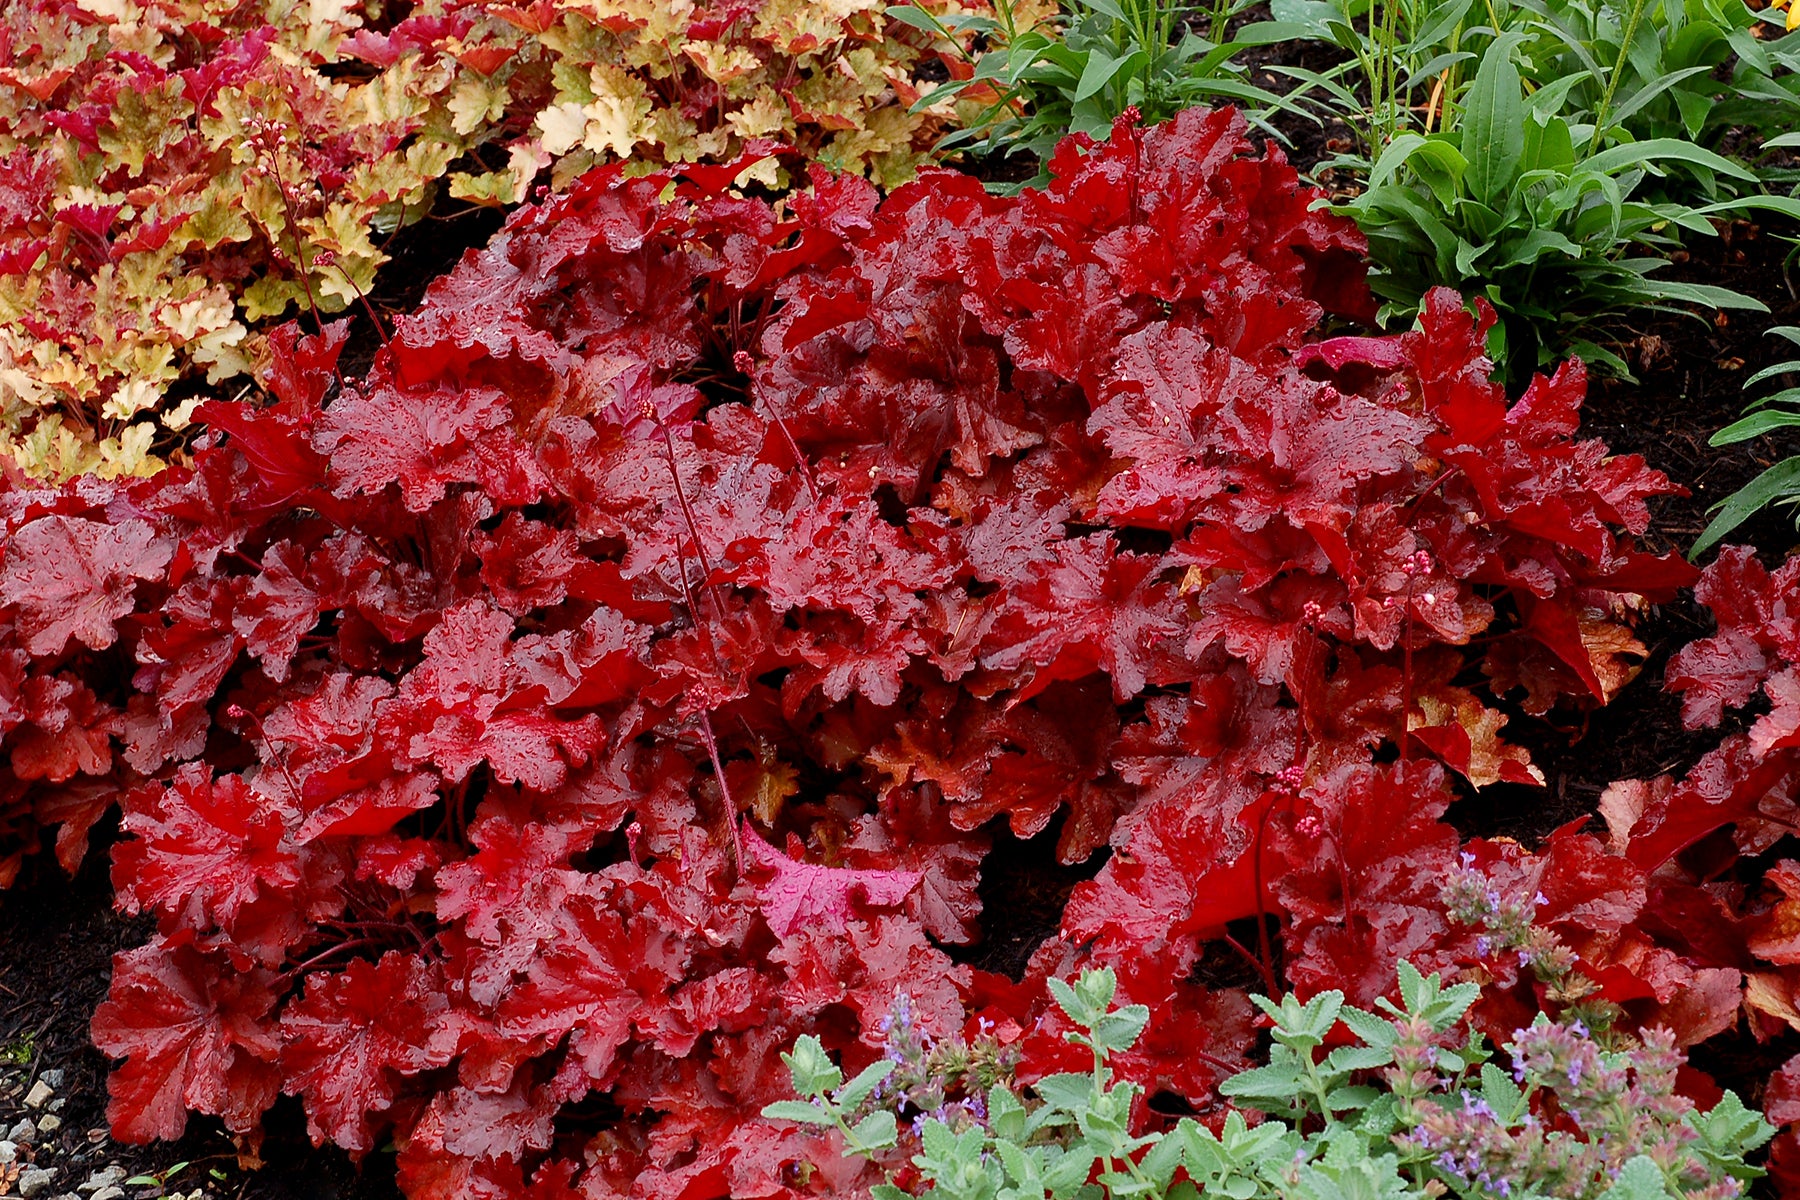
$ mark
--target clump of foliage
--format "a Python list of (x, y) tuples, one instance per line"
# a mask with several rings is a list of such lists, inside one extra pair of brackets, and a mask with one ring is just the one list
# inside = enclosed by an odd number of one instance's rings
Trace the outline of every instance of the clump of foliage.
[(1073, 984), (1050, 980), (1057, 1004), (1075, 1028), (1064, 1036), (1093, 1055), (1091, 1071), (1043, 1076), (1028, 1090), (999, 1079), (952, 1110), (929, 1111), (888, 1083), (914, 1057), (903, 1039), (847, 1084), (817, 1038), (803, 1037), (784, 1058), (799, 1099), (768, 1105), (765, 1117), (840, 1132), (844, 1153), (891, 1164), (896, 1146), (916, 1148), (909, 1165), (872, 1190), (879, 1200), (923, 1194), (951, 1199), (1118, 1197), (1331, 1200), (1342, 1197), (1419, 1198), (1438, 1196), (1628, 1200), (1737, 1196), (1764, 1171), (1745, 1162), (1776, 1130), (1729, 1091), (1705, 1112), (1676, 1090), (1682, 1059), (1665, 1030), (1623, 1049), (1605, 1050), (1579, 1021), (1559, 1025), (1543, 1019), (1513, 1032), (1509, 1072), (1496, 1063), (1481, 1034), (1464, 1030), (1463, 1019), (1481, 991), (1473, 982), (1447, 988), (1401, 961), (1397, 1003), (1381, 996), (1377, 1013), (1346, 1005), (1342, 992), (1254, 999), (1272, 1026), (1270, 1062), (1225, 1079), (1220, 1091), (1265, 1118), (1252, 1126), (1236, 1111), (1213, 1128), (1185, 1116), (1165, 1132), (1133, 1133), (1130, 1115), (1141, 1088), (1114, 1080), (1108, 1060), (1136, 1044), (1150, 1017), (1144, 1005), (1113, 1006), (1117, 981), (1110, 970), (1085, 970)]
[[(88, 825), (122, 795), (128, 838), (114, 853), (120, 903), (157, 916), (156, 938), (119, 958), (95, 1039), (120, 1059), (110, 1114), (122, 1138), (174, 1136), (195, 1109), (250, 1134), (279, 1091), (302, 1096), (314, 1135), (362, 1153), (392, 1137), (410, 1196), (609, 1194), (770, 1193), (809, 1143), (754, 1116), (783, 1091), (771, 1051), (809, 1033), (854, 1058), (877, 1052), (880, 1013), (902, 981), (937, 1034), (987, 1018), (1042, 1072), (1062, 1051), (1041, 983), (1068, 955), (1095, 956), (1159, 1022), (1117, 1065), (1202, 1105), (1254, 1041), (1247, 996), (1190, 982), (1193, 961), (1241, 916), (1278, 916), (1282, 971), (1299, 986), (1326, 975), (1381, 989), (1400, 953), (1469, 954), (1437, 893), (1461, 843), (1442, 821), (1452, 771), (1477, 786), (1538, 779), (1526, 752), (1501, 738), (1506, 693), (1533, 711), (1600, 704), (1636, 669), (1631, 606), (1691, 580), (1687, 564), (1632, 548), (1663, 476), (1573, 437), (1582, 375), (1570, 366), (1510, 408), (1481, 354), (1484, 328), (1448, 293), (1430, 298), (1420, 329), (1397, 338), (1315, 338), (1326, 310), (1368, 312), (1355, 229), (1312, 205), (1277, 152), (1253, 153), (1239, 116), (1196, 113), (1059, 150), (1048, 191), (998, 200), (964, 177), (936, 173), (886, 199), (852, 176), (822, 183), (783, 214), (726, 186), (753, 162), (636, 179), (613, 167), (528, 210), (433, 289), (360, 380), (336, 374), (344, 326), (273, 339), (267, 405), (209, 402), (193, 464), (149, 479), (0, 492), (0, 796), (23, 851), (49, 826), (72, 862)], [(1115, 849), (1020, 985), (958, 965), (941, 948), (978, 936), (978, 882), (996, 818), (1029, 837), (1057, 822), (1064, 862)], [(1549, 881), (1542, 920), (1612, 931), (1574, 896)], [(1593, 839), (1569, 834), (1541, 860), (1587, 880)], [(1694, 978), (1671, 967), (1633, 1017), (1657, 1017)], [(1543, 870), (1517, 846), (1481, 850), (1507, 871)]]
[[(889, 14), (934, 36), (941, 56), (953, 66), (952, 77), (914, 103), (920, 113), (953, 98), (980, 107), (965, 116), (964, 127), (943, 137), (936, 149), (1004, 159), (1022, 153), (1040, 162), (1039, 185), (1048, 179), (1045, 165), (1059, 140), (1071, 133), (1100, 138), (1127, 109), (1153, 125), (1195, 105), (1228, 102), (1243, 107), (1255, 123), (1277, 109), (1301, 112), (1292, 102), (1250, 82), (1248, 66), (1236, 60), (1241, 51), (1274, 39), (1255, 37), (1255, 29), (1230, 31), (1235, 19), (1251, 7), (1250, 0), (1216, 0), (1206, 8), (1164, 0), (1070, 0), (1065, 4), (995, 0), (992, 13), (940, 13), (918, 2), (888, 8)], [(995, 184), (993, 190), (1016, 190), (1016, 185)]]
[[(252, 1139), (278, 1093), (300, 1096), (314, 1135), (362, 1155), (391, 1139), (412, 1198), (845, 1194), (865, 1168), (755, 1114), (788, 1093), (774, 1051), (811, 1034), (854, 1075), (885, 1051), (890, 997), (909, 990), (913, 1029), (981, 1051), (892, 1077), (918, 1103), (950, 1075), (981, 1088), (1084, 1070), (1046, 981), (1110, 967), (1120, 1002), (1149, 1010), (1142, 1037), (1108, 1054), (1141, 1134), (1157, 1092), (1219, 1116), (1218, 1084), (1249, 1064), (1257, 1009), (1217, 967), (1366, 1007), (1389, 989), (1399, 959), (1484, 980), (1470, 1019), (1495, 1040), (1545, 1011), (1625, 1039), (1664, 1026), (1684, 1048), (1733, 1025), (1758, 974), (1744, 934), (1774, 901), (1767, 890), (1722, 897), (1671, 859), (1729, 826), (1766, 850), (1789, 749), (1726, 743), (1744, 798), (1717, 799), (1722, 770), (1612, 800), (1606, 838), (1565, 827), (1535, 845), (1460, 837), (1444, 813), (1467, 790), (1542, 782), (1528, 752), (1503, 736), (1510, 713), (1579, 715), (1611, 699), (1638, 671), (1637, 612), (1695, 580), (1692, 566), (1633, 545), (1667, 479), (1576, 434), (1583, 373), (1571, 364), (1510, 403), (1483, 353), (1493, 312), (1434, 291), (1405, 335), (1327, 337), (1326, 314), (1370, 315), (1356, 229), (1315, 206), (1277, 150), (1255, 151), (1236, 114), (1187, 112), (1165, 126), (1063, 143), (1047, 190), (999, 199), (968, 178), (935, 171), (886, 198), (857, 177), (824, 178), (780, 208), (732, 189), (755, 159), (636, 177), (615, 165), (520, 213), (433, 289), (360, 378), (337, 371), (345, 325), (277, 331), (262, 378), (273, 403), (208, 402), (193, 460), (154, 477), (0, 489), (0, 818), (8, 874), (47, 831), (72, 865), (93, 822), (118, 800), (127, 832), (112, 861), (121, 905), (156, 917), (153, 940), (119, 957), (94, 1036), (116, 1058), (110, 1115), (121, 1138), (173, 1137), (198, 1110)], [(980, 878), (998, 825), (1078, 863), (1111, 849), (1017, 981), (960, 963), (946, 950), (981, 936)], [(1779, 683), (1785, 635), (1767, 597), (1745, 609), (1740, 668)]]
[[(1322, 73), (1281, 67), (1310, 85), (1357, 134), (1369, 160), (1402, 132), (1428, 133), (1449, 115), (1493, 39), (1504, 35), (1515, 42), (1514, 57), (1529, 92), (1549, 90), (1553, 107), (1583, 128), (1594, 151), (1625, 142), (1676, 137), (1714, 150), (1733, 125), (1779, 132), (1792, 126), (1796, 113), (1790, 44), (1764, 42), (1769, 25), (1742, 0), (1698, 0), (1684, 4), (1632, 3), (1598, 6), (1571, 0), (1272, 0), (1275, 32), (1331, 43), (1346, 55), (1343, 64)], [(1709, 187), (1714, 182), (1704, 164), (1673, 164), (1686, 180)]]
[[(755, 139), (778, 139), (798, 156), (893, 184), (910, 176), (952, 111), (913, 112), (925, 39), (884, 17), (874, 0), (822, 6), (799, 0), (693, 4), (646, 0), (596, 6), (569, 0), (515, 4), (429, 0), (397, 19), (390, 4), (193, 0), (151, 5), (22, 0), (0, 15), (0, 450), (33, 476), (150, 474), (161, 467), (207, 389), (237, 379), (266, 357), (258, 324), (289, 311), (338, 314), (372, 290), (392, 233), (427, 215), (443, 192), (474, 204), (516, 204), (546, 169), (558, 187), (596, 163), (627, 158), (641, 165), (733, 160)], [(763, 181), (781, 184), (784, 172), (772, 158), (757, 168)]]
[(1445, 284), (1465, 287), (1489, 298), (1501, 315), (1492, 349), (1521, 382), (1538, 366), (1572, 352), (1627, 375), (1626, 363), (1594, 340), (1605, 321), (1629, 310), (1685, 304), (1766, 311), (1762, 302), (1722, 287), (1660, 278), (1682, 234), (1712, 236), (1712, 217), (1760, 206), (1800, 213), (1800, 206), (1785, 198), (1761, 197), (1698, 204), (1644, 194), (1669, 164), (1683, 164), (1714, 176), (1754, 183), (1752, 170), (1678, 137), (1626, 142), (1597, 151), (1582, 142), (1562, 89), (1541, 88), (1527, 97), (1514, 58), (1516, 37), (1508, 35), (1490, 42), (1466, 92), (1454, 98), (1438, 132), (1400, 134), (1381, 149), (1359, 194), (1340, 206), (1367, 233), (1380, 268), (1372, 282), (1394, 313), (1409, 317), (1428, 288)]
[(1765, 310), (1761, 302), (1726, 288), (1663, 279), (1668, 254), (1686, 238), (1714, 235), (1714, 220), (1762, 208), (1800, 215), (1793, 199), (1767, 195), (1756, 170), (1714, 150), (1728, 124), (1787, 129), (1799, 114), (1786, 61), (1757, 39), (1758, 17), (1740, 1), (1602, 6), (1547, 0), (1490, 4), (1276, 0), (1276, 31), (1331, 41), (1349, 57), (1329, 72), (1290, 71), (1307, 85), (1309, 101), (1344, 119), (1358, 136), (1359, 148), (1324, 165), (1323, 174), (1345, 189), (1338, 210), (1352, 216), (1369, 237), (1385, 315), (1408, 319), (1433, 285), (1485, 295), (1502, 314), (1491, 350), (1518, 388), (1535, 369), (1570, 354), (1627, 377), (1627, 364), (1609, 347), (1611, 329), (1625, 312), (1644, 309), (1725, 308)]

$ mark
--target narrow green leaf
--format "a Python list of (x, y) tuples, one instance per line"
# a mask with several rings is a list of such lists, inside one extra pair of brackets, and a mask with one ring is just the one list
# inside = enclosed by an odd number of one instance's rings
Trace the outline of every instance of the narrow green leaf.
[(1591, 169), (1609, 174), (1617, 174), (1629, 168), (1671, 161), (1703, 166), (1722, 174), (1748, 181), (1756, 180), (1754, 172), (1741, 164), (1686, 141), (1674, 138), (1655, 138), (1611, 147), (1588, 157), (1583, 164)]
[(1575, 165), (1573, 140), (1568, 123), (1560, 117), (1532, 114), (1524, 123), (1526, 145), (1521, 164), (1522, 175), (1540, 170), (1568, 173)]
[(1777, 463), (1719, 505), (1717, 514), (1698, 538), (1689, 552), (1689, 558), (1697, 557), (1766, 505), (1784, 498), (1800, 496), (1800, 455)]
[[(1627, 119), (1658, 97), (1682, 82), (1697, 75), (1709, 74), (1712, 67), (1701, 65), (1667, 73), (1631, 95), (1629, 99), (1617, 105), (1610, 119), (1613, 125), (1624, 125)], [(1710, 100), (1702, 97), (1702, 103), (1710, 104)]]
[(916, 4), (889, 5), (884, 11), (889, 18), (922, 31), (946, 38), (950, 37), (951, 32), (936, 15)]
[(1709, 439), (1709, 445), (1718, 446), (1733, 444), (1763, 435), (1776, 429), (1800, 426), (1800, 412), (1775, 409), (1755, 413), (1721, 429)]
[[(1762, 369), (1745, 380), (1742, 386), (1747, 389), (1772, 378), (1800, 371), (1800, 360), (1788, 360)], [(1800, 390), (1786, 388), (1785, 398), (1789, 400), (1800, 399)], [(1775, 396), (1761, 398), (1757, 403), (1762, 404), (1774, 402)]]
[(1439, 53), (1423, 63), (1411, 69), (1404, 81), (1404, 87), (1411, 88), (1422, 86), (1428, 81), (1433, 80), (1444, 71), (1465, 61), (1472, 61), (1478, 57), (1471, 51), (1462, 51), (1458, 50)]
[(1474, 81), (1464, 98), (1460, 124), (1462, 153), (1470, 165), (1464, 177), (1473, 197), (1487, 203), (1500, 196), (1515, 178), (1524, 150), (1522, 81), (1511, 55), (1517, 39), (1510, 35), (1492, 43), (1484, 55)]
[(1509, 249), (1499, 258), (1490, 264), (1491, 270), (1499, 270), (1513, 266), (1534, 263), (1548, 252), (1554, 252), (1572, 258), (1581, 258), (1582, 249), (1559, 232), (1546, 229), (1534, 229), (1512, 243)]
[(1452, 0), (1434, 9), (1425, 23), (1410, 39), (1411, 45), (1416, 47), (1431, 46), (1446, 40), (1457, 25), (1463, 21), (1473, 6), (1474, 0)]
[(1650, 287), (1645, 293), (1659, 299), (1679, 300), (1715, 308), (1760, 312), (1768, 312), (1767, 306), (1760, 301), (1732, 289), (1716, 286), (1664, 280), (1648, 279), (1643, 282)]
[(1130, 56), (1110, 57), (1102, 50), (1094, 49), (1087, 52), (1087, 59), (1078, 84), (1072, 98), (1072, 102), (1079, 103), (1095, 95), (1108, 85), (1124, 64), (1129, 61)]
[(1332, 41), (1331, 26), (1333, 22), (1345, 23), (1344, 13), (1338, 5), (1317, 0), (1271, 0), (1270, 13), (1274, 21), (1302, 27), (1314, 37), (1323, 40)]
[(1239, 29), (1232, 37), (1236, 44), (1247, 47), (1254, 46), (1273, 45), (1312, 36), (1313, 26), (1297, 21), (1274, 20), (1249, 24)]

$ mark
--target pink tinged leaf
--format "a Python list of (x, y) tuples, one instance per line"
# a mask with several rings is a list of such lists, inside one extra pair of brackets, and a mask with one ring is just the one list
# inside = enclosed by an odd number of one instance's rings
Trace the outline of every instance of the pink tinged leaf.
[(287, 680), (288, 668), (301, 639), (318, 621), (322, 601), (304, 579), (306, 556), (304, 549), (286, 540), (270, 547), (262, 557), (263, 572), (253, 580), (232, 617), (232, 628), (242, 637), (248, 650), (260, 660), (264, 673), (277, 683)]
[(26, 650), (37, 656), (61, 654), (71, 637), (96, 650), (110, 646), (118, 637), (114, 622), (133, 611), (135, 580), (155, 579), (169, 563), (173, 546), (144, 521), (132, 519), (113, 526), (85, 519), (53, 515), (28, 523), (6, 542), (4, 568), (0, 570), (0, 605), (17, 605), (18, 627)]
[(1764, 680), (1764, 690), (1772, 703), (1771, 711), (1757, 721), (1748, 735), (1752, 744), (1761, 754), (1800, 745), (1800, 668), (1791, 666)]
[(1056, 565), (1033, 564), (1027, 577), (1008, 589), (993, 627), (982, 646), (982, 665), (992, 670), (1021, 673), (1016, 700), (1026, 700), (1059, 679), (1076, 680), (1100, 669), (1110, 676), (1115, 698), (1122, 702), (1140, 693), (1147, 685), (1174, 682), (1188, 672), (1179, 653), (1187, 632), (1186, 606), (1174, 588), (1157, 580), (1165, 564), (1160, 557), (1119, 552), (1111, 534), (1097, 534), (1059, 544)]
[(829, 867), (788, 858), (760, 838), (746, 821), (743, 831), (743, 844), (752, 867), (771, 876), (756, 886), (757, 899), (772, 933), (785, 940), (800, 929), (816, 927), (841, 928), (853, 917), (852, 903), (859, 894), (863, 902), (874, 907), (900, 906), (922, 879), (920, 871), (862, 870)]
[(384, 384), (364, 393), (350, 392), (326, 410), (313, 437), (314, 448), (329, 457), (334, 489), (339, 496), (374, 495), (396, 483), (408, 509), (421, 513), (442, 498), (451, 483), (478, 483), (501, 501), (528, 503), (538, 492), (536, 472), (527, 453), (507, 427), (513, 416), (507, 398), (496, 389), (477, 387), (404, 388)]
[(301, 879), (299, 859), (286, 839), (282, 818), (238, 775), (225, 775), (214, 781), (207, 766), (194, 763), (182, 769), (168, 787), (149, 783), (128, 798), (124, 827), (137, 838), (115, 850), (114, 883), (128, 912), (151, 906), (202, 932), (213, 923), (228, 927), (261, 892), (279, 892), (296, 887)]
[(1322, 361), (1334, 371), (1352, 363), (1368, 366), (1380, 371), (1395, 370), (1407, 365), (1408, 360), (1402, 339), (1395, 337), (1339, 337), (1301, 346), (1292, 357), (1295, 365), (1303, 369), (1315, 362)]
[(682, 980), (689, 958), (680, 938), (651, 911), (636, 910), (627, 915), (613, 896), (591, 890), (571, 894), (558, 918), (556, 934), (528, 970), (526, 982), (501, 1001), (497, 1014), (500, 1031), (514, 1038), (570, 1036), (569, 1044), (590, 1080), (603, 1086), (609, 1079), (617, 1053), (631, 1035), (634, 1020), (655, 1009)]
[(322, 837), (379, 835), (388, 832), (407, 815), (428, 808), (438, 800), (436, 776), (427, 773), (384, 777), (370, 785), (334, 798), (309, 813), (294, 835), (295, 844), (302, 845)]

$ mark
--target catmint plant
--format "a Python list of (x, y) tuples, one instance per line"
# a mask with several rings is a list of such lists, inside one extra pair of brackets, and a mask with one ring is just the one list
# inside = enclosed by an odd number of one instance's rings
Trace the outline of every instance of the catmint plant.
[(1544, 986), (1545, 996), (1561, 1008), (1560, 1016), (1604, 1033), (1620, 1015), (1616, 1006), (1597, 996), (1598, 986), (1577, 968), (1578, 956), (1553, 930), (1535, 923), (1538, 909), (1548, 902), (1540, 891), (1529, 897), (1503, 895), (1485, 872), (1476, 867), (1474, 855), (1464, 851), (1460, 869), (1452, 873), (1441, 894), (1448, 915), (1457, 922), (1483, 930), (1475, 939), (1475, 952), (1485, 961), (1515, 955), (1518, 966)]
[[(1213, 1127), (1187, 1117), (1165, 1132), (1134, 1133), (1129, 1115), (1141, 1088), (1114, 1079), (1107, 1060), (1137, 1042), (1149, 1015), (1142, 1005), (1113, 1006), (1117, 981), (1110, 970), (1087, 970), (1073, 983), (1051, 980), (1052, 996), (1077, 1028), (1064, 1036), (1093, 1053), (1091, 1071), (1051, 1075), (1021, 1088), (988, 1049), (934, 1042), (914, 1025), (904, 996), (884, 1023), (885, 1055), (848, 1084), (810, 1036), (785, 1057), (801, 1099), (768, 1106), (763, 1115), (838, 1130), (846, 1153), (893, 1166), (904, 1129), (919, 1148), (910, 1157), (917, 1193), (888, 1182), (873, 1189), (877, 1200), (921, 1194), (948, 1200), (1195, 1200), (1202, 1195), (1247, 1200), (1418, 1200), (1446, 1195), (1481, 1200), (1728, 1200), (1762, 1172), (1745, 1159), (1773, 1136), (1773, 1128), (1730, 1092), (1705, 1114), (1675, 1090), (1681, 1057), (1668, 1033), (1652, 1030), (1627, 1049), (1605, 1050), (1582, 1020), (1539, 1021), (1513, 1033), (1508, 1071), (1465, 1020), (1480, 991), (1472, 982), (1448, 986), (1402, 962), (1396, 1000), (1380, 1000), (1374, 1013), (1346, 1005), (1341, 992), (1254, 999), (1272, 1025), (1270, 1061), (1226, 1080), (1219, 1091), (1238, 1106)], [(1481, 896), (1496, 928), (1527, 929), (1529, 916)]]

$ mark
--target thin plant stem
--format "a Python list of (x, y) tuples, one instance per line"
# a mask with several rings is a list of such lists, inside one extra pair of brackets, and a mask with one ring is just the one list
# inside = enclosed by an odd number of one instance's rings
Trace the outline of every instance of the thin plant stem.
[[(707, 589), (717, 616), (722, 620), (724, 616), (723, 606), (711, 584), (710, 571), (696, 521), (679, 474), (672, 435), (648, 401), (645, 405), (647, 415), (654, 420), (664, 442), (677, 499), (690, 535), (693, 539), (702, 574), (702, 586)], [(679, 564), (680, 581), (686, 602), (696, 624), (700, 629), (715, 667), (722, 671), (722, 666), (710, 628), (705, 622), (688, 581), (685, 562)]]
[[(680, 478), (672, 435), (650, 401), (646, 400), (643, 414), (654, 421), (663, 438), (676, 494), (703, 573), (703, 585), (707, 586), (717, 615), (723, 620), (724, 611), (716, 593), (710, 589), (710, 572), (697, 524)], [(699, 730), (715, 772), (723, 803), (734, 873), (741, 874), (743, 870), (743, 854), (741, 838), (737, 826), (737, 814), (708, 712), (702, 709), (699, 714)], [(710, 626), (699, 609), (688, 581), (685, 559), (678, 563), (681, 586), (690, 613), (704, 640), (715, 669), (724, 673)]]
[(295, 248), (295, 259), (299, 268), (298, 277), (315, 320), (315, 325), (322, 330), (323, 320), (310, 285), (310, 266), (306, 259), (303, 241), (295, 219), (293, 202), (281, 172), (277, 147), (268, 151), (271, 175), (282, 197), (284, 217)]
[(1587, 158), (1597, 151), (1607, 128), (1606, 123), (1630, 49), (1647, 5), (1647, 0), (1634, 0), (1625, 26), (1617, 59), (1608, 80), (1595, 116), (1594, 129), (1583, 157)]
[(770, 398), (761, 391), (754, 375), (754, 363), (747, 351), (739, 350), (734, 353), (733, 366), (748, 379), (753, 395), (767, 407), (795, 460), (815, 506), (819, 504), (820, 496), (810, 464), (802, 453), (792, 433), (779, 410)]
[(721, 796), (732, 855), (733, 872), (740, 876), (744, 869), (744, 857), (742, 841), (738, 828), (738, 812), (729, 787), (708, 712), (702, 710), (699, 715), (699, 727), (702, 739), (711, 760)]
[(356, 295), (361, 305), (372, 324), (384, 348), (391, 347), (390, 339), (377, 313), (366, 295), (346, 270), (333, 259), (328, 264), (341, 276)]

